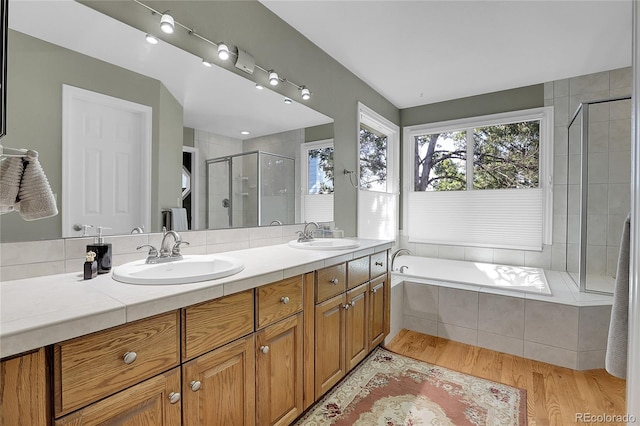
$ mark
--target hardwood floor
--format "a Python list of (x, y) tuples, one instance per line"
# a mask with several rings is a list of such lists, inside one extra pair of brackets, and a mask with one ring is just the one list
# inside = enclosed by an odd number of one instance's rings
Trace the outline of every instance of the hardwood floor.
[[(626, 411), (625, 392), (626, 382), (610, 375), (604, 370), (577, 371), (444, 339), (407, 330), (403, 330), (385, 347), (391, 351), (433, 364), (516, 387), (523, 388), (527, 390), (527, 413), (529, 426), (585, 424), (576, 420), (576, 413), (589, 413), (594, 416), (601, 415), (624, 415)], [(609, 422), (605, 424), (625, 425), (625, 423), (615, 423)]]

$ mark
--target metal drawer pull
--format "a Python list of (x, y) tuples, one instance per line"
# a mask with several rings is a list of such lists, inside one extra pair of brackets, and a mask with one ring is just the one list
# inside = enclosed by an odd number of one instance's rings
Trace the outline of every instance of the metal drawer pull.
[(356, 303), (356, 300), (352, 300), (350, 303), (351, 306), (354, 307)]
[(199, 381), (192, 381), (190, 384), (190, 386), (191, 390), (195, 392), (199, 390), (201, 387), (201, 382)]
[(269, 346), (262, 346), (261, 345), (260, 350), (263, 354), (268, 354), (269, 352)]
[(334, 278), (336, 277), (330, 279), (330, 283), (333, 285), (337, 285), (339, 282), (338, 278)]
[(180, 402), (181, 397), (180, 393), (174, 392), (172, 392), (168, 395), (169, 401), (172, 404), (176, 404), (179, 400)]
[(379, 261), (377, 261), (376, 260), (375, 265), (378, 266), (382, 267), (383, 265), (383, 263)]
[(350, 306), (349, 304), (345, 304), (344, 306), (343, 304), (343, 308), (346, 310), (348, 310)]
[(132, 364), (137, 358), (137, 353), (132, 351), (128, 351), (130, 352), (126, 352), (123, 356), (123, 360), (125, 364)]
[(290, 300), (289, 297), (285, 296), (284, 296), (279, 300), (284, 304), (288, 304)]
[(374, 294), (378, 293), (377, 292), (377, 289), (375, 288), (374, 288), (370, 291)]

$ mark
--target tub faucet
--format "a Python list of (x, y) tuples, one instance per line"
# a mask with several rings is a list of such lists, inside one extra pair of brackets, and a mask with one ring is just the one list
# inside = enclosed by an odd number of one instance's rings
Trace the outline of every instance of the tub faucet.
[(402, 254), (407, 254), (411, 255), (411, 251), (408, 249), (403, 248), (396, 250), (391, 256), (391, 271), (395, 271), (394, 264), (396, 257), (400, 256)]

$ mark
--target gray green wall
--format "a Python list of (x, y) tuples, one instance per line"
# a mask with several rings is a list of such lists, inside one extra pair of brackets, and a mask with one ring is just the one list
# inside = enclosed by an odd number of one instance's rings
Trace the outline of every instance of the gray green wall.
[[(166, 154), (159, 158), (159, 149), (165, 149), (170, 146), (182, 150), (182, 109), (158, 81), (20, 33), (10, 30), (8, 47), (7, 112), (7, 134), (2, 140), (2, 144), (9, 147), (34, 149), (39, 152), (39, 158), (60, 207), (62, 180), (61, 158), (62, 136), (62, 85), (66, 84), (105, 94), (152, 107), (153, 111), (153, 157), (165, 161)], [(0, 218), (0, 242), (54, 239), (60, 238), (62, 234), (61, 215), (36, 221), (26, 222), (16, 213), (8, 213)], [(152, 192), (155, 201), (151, 211), (159, 211), (158, 193), (167, 193), (168, 178), (159, 173), (155, 161), (152, 166), (153, 180)], [(162, 166), (167, 170), (168, 166), (163, 162)], [(175, 176), (179, 179), (179, 171)]]
[[(160, 11), (170, 10), (176, 20), (189, 26), (208, 39), (239, 46), (253, 56), (257, 64), (267, 69), (272, 68), (291, 81), (308, 86), (314, 95), (304, 104), (334, 119), (335, 165), (337, 169), (355, 169), (357, 165), (357, 101), (363, 103), (396, 124), (400, 123), (400, 113), (396, 107), (340, 64), (257, 1), (151, 1), (146, 3)], [(160, 35), (158, 31), (159, 18), (130, 1), (83, 1), (81, 2), (146, 32), (152, 32), (161, 38), (201, 57), (210, 54), (210, 46), (181, 30), (170, 36)], [(336, 175), (335, 196), (335, 222), (338, 227), (344, 229), (347, 235), (356, 235), (356, 192), (344, 175)], [(218, 65), (251, 80), (266, 79), (265, 75), (257, 69), (252, 76), (236, 69), (232, 60)], [(280, 84), (275, 90), (287, 96), (299, 99), (298, 91), (288, 84)]]

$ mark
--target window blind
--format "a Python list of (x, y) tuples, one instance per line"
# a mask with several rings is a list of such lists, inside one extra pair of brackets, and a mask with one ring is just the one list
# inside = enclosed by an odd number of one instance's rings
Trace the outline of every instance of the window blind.
[(303, 195), (304, 209), (304, 220), (307, 222), (313, 221), (318, 222), (329, 222), (333, 221), (334, 202), (334, 198), (333, 194), (316, 194), (312, 195)]
[(541, 250), (543, 241), (543, 190), (539, 188), (532, 189), (425, 192), (410, 192), (408, 199), (408, 233), (410, 242), (531, 250)]
[(358, 217), (357, 234), (360, 238), (383, 239), (394, 240), (396, 236), (397, 220), (397, 194), (386, 193), (373, 191), (358, 190)]

